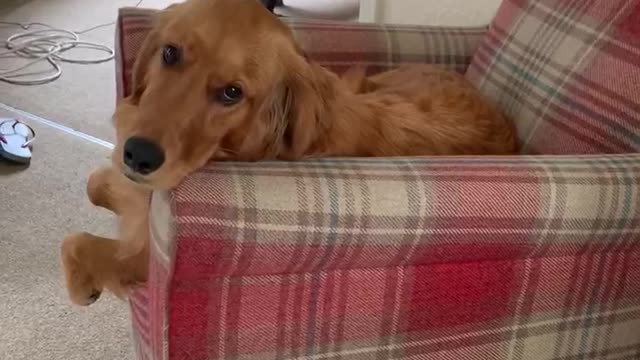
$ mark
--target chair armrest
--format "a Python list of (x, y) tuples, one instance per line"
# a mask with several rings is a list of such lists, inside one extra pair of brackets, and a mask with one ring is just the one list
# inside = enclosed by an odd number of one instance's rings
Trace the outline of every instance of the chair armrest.
[[(532, 341), (527, 334), (545, 334), (545, 342), (527, 345), (523, 356), (535, 358), (561, 339), (568, 327), (579, 337), (597, 331), (618, 333), (604, 352), (638, 342), (640, 334), (624, 330), (636, 327), (640, 297), (640, 155), (598, 157), (454, 157), (403, 159), (350, 159), (286, 163), (214, 163), (192, 175), (172, 193), (155, 193), (152, 203), (152, 255), (149, 287), (131, 300), (138, 352), (163, 359), (201, 358), (302, 358), (308, 354), (326, 358), (362, 359), (390, 351), (422, 354), (451, 351), (436, 358), (457, 358), (463, 352), (474, 358), (490, 358), (514, 341)], [(396, 339), (392, 346), (385, 345), (388, 338)]]
[[(290, 26), (300, 44), (310, 58), (339, 73), (354, 65), (366, 65), (369, 73), (375, 73), (394, 68), (401, 64), (414, 63), (425, 63), (438, 64), (461, 73), (465, 72), (486, 31), (486, 27), (438, 27), (395, 25), (371, 24), (348, 22), (308, 20), (283, 18), (284, 22)], [(139, 49), (151, 26), (153, 15), (157, 10), (134, 8), (121, 8), (119, 12), (116, 31), (116, 79), (119, 98), (127, 95), (132, 67)]]
[[(178, 188), (170, 194), (172, 214), (165, 210), (163, 218), (173, 217), (176, 228), (176, 264), (180, 279), (191, 280), (230, 276), (247, 276), (313, 272), (360, 268), (383, 268), (441, 262), (493, 261), (536, 256), (563, 256), (582, 251), (609, 251), (627, 234), (638, 230), (640, 221), (640, 155), (603, 157), (557, 157), (553, 156), (490, 158), (485, 157), (392, 159), (352, 159), (303, 162), (227, 163), (212, 164), (191, 176)], [(481, 251), (456, 251), (474, 248)]]

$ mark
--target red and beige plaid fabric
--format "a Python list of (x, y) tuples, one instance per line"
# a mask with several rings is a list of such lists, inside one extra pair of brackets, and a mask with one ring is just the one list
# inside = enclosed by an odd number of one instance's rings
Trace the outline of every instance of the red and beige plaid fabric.
[[(399, 159), (342, 159), (293, 163), (282, 162), (212, 164), (191, 176), (173, 192), (154, 194), (151, 218), (152, 245), (151, 276), (148, 287), (130, 295), (136, 357), (147, 360), (218, 359), (530, 359), (535, 360), (640, 359), (640, 154), (599, 156), (450, 157)], [(383, 70), (403, 62), (438, 62), (463, 71), (482, 35), (480, 30), (443, 29), (404, 27), (387, 29), (371, 25), (339, 25), (296, 21), (293, 25), (310, 56), (338, 70), (359, 60)], [(150, 11), (122, 10), (119, 23), (119, 94), (125, 96), (134, 55), (148, 29)]]
[(505, 0), (502, 5), (469, 69), (468, 78), (493, 100), (517, 122), (523, 152), (533, 154), (571, 154), (640, 152), (640, 0)]
[(634, 156), (570, 158), (542, 157), (319, 161), (299, 163), (215, 164), (192, 176), (169, 196), (158, 194), (154, 200), (152, 232), (154, 241), (150, 304), (133, 310), (139, 344), (143, 359), (558, 359), (637, 359), (640, 354), (640, 157)]

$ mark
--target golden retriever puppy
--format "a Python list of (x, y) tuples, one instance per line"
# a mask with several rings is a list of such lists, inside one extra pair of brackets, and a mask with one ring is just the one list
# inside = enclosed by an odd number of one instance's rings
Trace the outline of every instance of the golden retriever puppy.
[(288, 28), (255, 0), (189, 0), (160, 12), (154, 26), (143, 45), (134, 66), (132, 94), (118, 104), (113, 118), (117, 136), (112, 166), (98, 170), (89, 178), (88, 193), (92, 203), (113, 210), (121, 219), (121, 242), (85, 234), (71, 235), (64, 240), (61, 251), (68, 292), (73, 303), (84, 305), (93, 303), (105, 288), (121, 296), (131, 287), (146, 282), (149, 246), (147, 215), (150, 190), (173, 188), (186, 176), (211, 160), (256, 161), (266, 159), (293, 160), (341, 156), (383, 156), (512, 154), (516, 151), (514, 128), (504, 116), (482, 98), (462, 76), (427, 65), (408, 66), (367, 78), (363, 69), (356, 68), (340, 77), (306, 58)]

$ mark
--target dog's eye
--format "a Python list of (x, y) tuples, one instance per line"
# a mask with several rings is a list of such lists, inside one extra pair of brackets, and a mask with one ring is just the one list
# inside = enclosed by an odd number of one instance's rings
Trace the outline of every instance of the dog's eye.
[(243, 93), (241, 87), (231, 85), (224, 88), (220, 89), (217, 95), (217, 99), (225, 106), (229, 106), (233, 105), (237, 103), (242, 99)]
[(163, 63), (167, 66), (173, 66), (177, 64), (181, 61), (181, 52), (179, 48), (173, 45), (165, 45), (162, 51), (162, 57)]

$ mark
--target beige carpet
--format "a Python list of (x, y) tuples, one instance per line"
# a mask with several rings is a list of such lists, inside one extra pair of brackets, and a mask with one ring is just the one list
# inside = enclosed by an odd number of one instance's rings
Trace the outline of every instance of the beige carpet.
[[(129, 359), (131, 348), (126, 304), (117, 300), (106, 298), (89, 308), (83, 309), (70, 306), (64, 291), (58, 257), (60, 240), (68, 233), (83, 230), (109, 235), (113, 233), (113, 220), (110, 214), (96, 209), (88, 203), (84, 194), (85, 179), (88, 172), (109, 155), (107, 149), (58, 131), (54, 131), (35, 122), (23, 119), (35, 128), (38, 136), (33, 163), (26, 169), (0, 162), (0, 308), (0, 358), (8, 360), (47, 359)], [(13, 115), (0, 110), (0, 117)]]
[[(32, 165), (26, 169), (0, 162), (0, 360), (74, 360), (101, 359), (110, 360), (131, 359), (130, 323), (126, 303), (107, 297), (87, 309), (69, 306), (63, 286), (58, 257), (60, 239), (70, 232), (87, 231), (110, 236), (114, 230), (113, 218), (105, 211), (100, 211), (89, 204), (84, 193), (85, 179), (91, 169), (106, 161), (109, 152), (107, 148), (23, 117), (38, 133)], [(113, 109), (114, 97), (114, 67), (113, 62), (96, 66), (64, 65), (63, 77), (50, 85), (23, 87), (0, 83), (0, 103), (29, 112), (106, 140), (112, 139), (112, 131), (108, 120)], [(25, 22), (40, 21), (71, 29), (79, 29), (114, 20), (118, 6), (134, 4), (135, 0), (0, 0), (0, 20)], [(113, 45), (113, 26), (87, 34), (86, 38)], [(169, 0), (145, 0), (146, 7), (164, 7)], [(0, 41), (18, 29), (0, 26)], [(0, 117), (15, 116), (0, 108)]]
[[(113, 134), (109, 120), (113, 111), (115, 100), (115, 74), (113, 62), (94, 65), (63, 64), (63, 73), (60, 79), (52, 83), (39, 86), (19, 87), (0, 82), (0, 103), (4, 103), (55, 121), (70, 127), (107, 140), (113, 140)], [(24, 23), (33, 22), (43, 22), (53, 26), (75, 31), (114, 21), (119, 7), (136, 5), (136, 0), (0, 0), (0, 21), (7, 21)], [(114, 26), (107, 26), (82, 35), (82, 39), (99, 42), (114, 47)], [(177, 0), (144, 0), (140, 6), (150, 8), (163, 8)], [(0, 24), (0, 42), (22, 29)], [(91, 56), (85, 52), (75, 52), (73, 56)], [(6, 67), (2, 64), (0, 68)]]
[[(106, 161), (109, 149), (24, 116), (20, 118), (37, 129), (38, 137), (31, 166), (27, 169), (0, 163), (0, 360), (124, 360), (133, 358), (127, 305), (111, 298), (104, 298), (90, 308), (82, 309), (69, 305), (63, 286), (58, 257), (60, 240), (69, 232), (88, 231), (109, 236), (114, 230), (113, 218), (107, 212), (96, 209), (88, 203), (84, 191), (87, 174), (95, 167)], [(109, 121), (115, 103), (114, 63), (110, 62), (98, 65), (79, 65), (63, 64), (63, 77), (52, 83), (39, 86), (16, 86), (0, 82), (0, 116), (14, 116), (2, 104), (27, 112), (107, 141), (113, 141), (113, 132)], [(0, 0), (0, 21), (25, 22), (41, 22), (71, 30), (81, 30), (100, 24), (114, 21), (119, 7), (134, 5), (138, 0)], [(101, 42), (113, 47), (114, 25), (87, 33), (82, 39)], [(159, 8), (167, 6), (173, 0), (143, 0), (142, 7)], [(0, 42), (21, 29), (0, 24)], [(9, 66), (0, 58), (0, 69)]]

